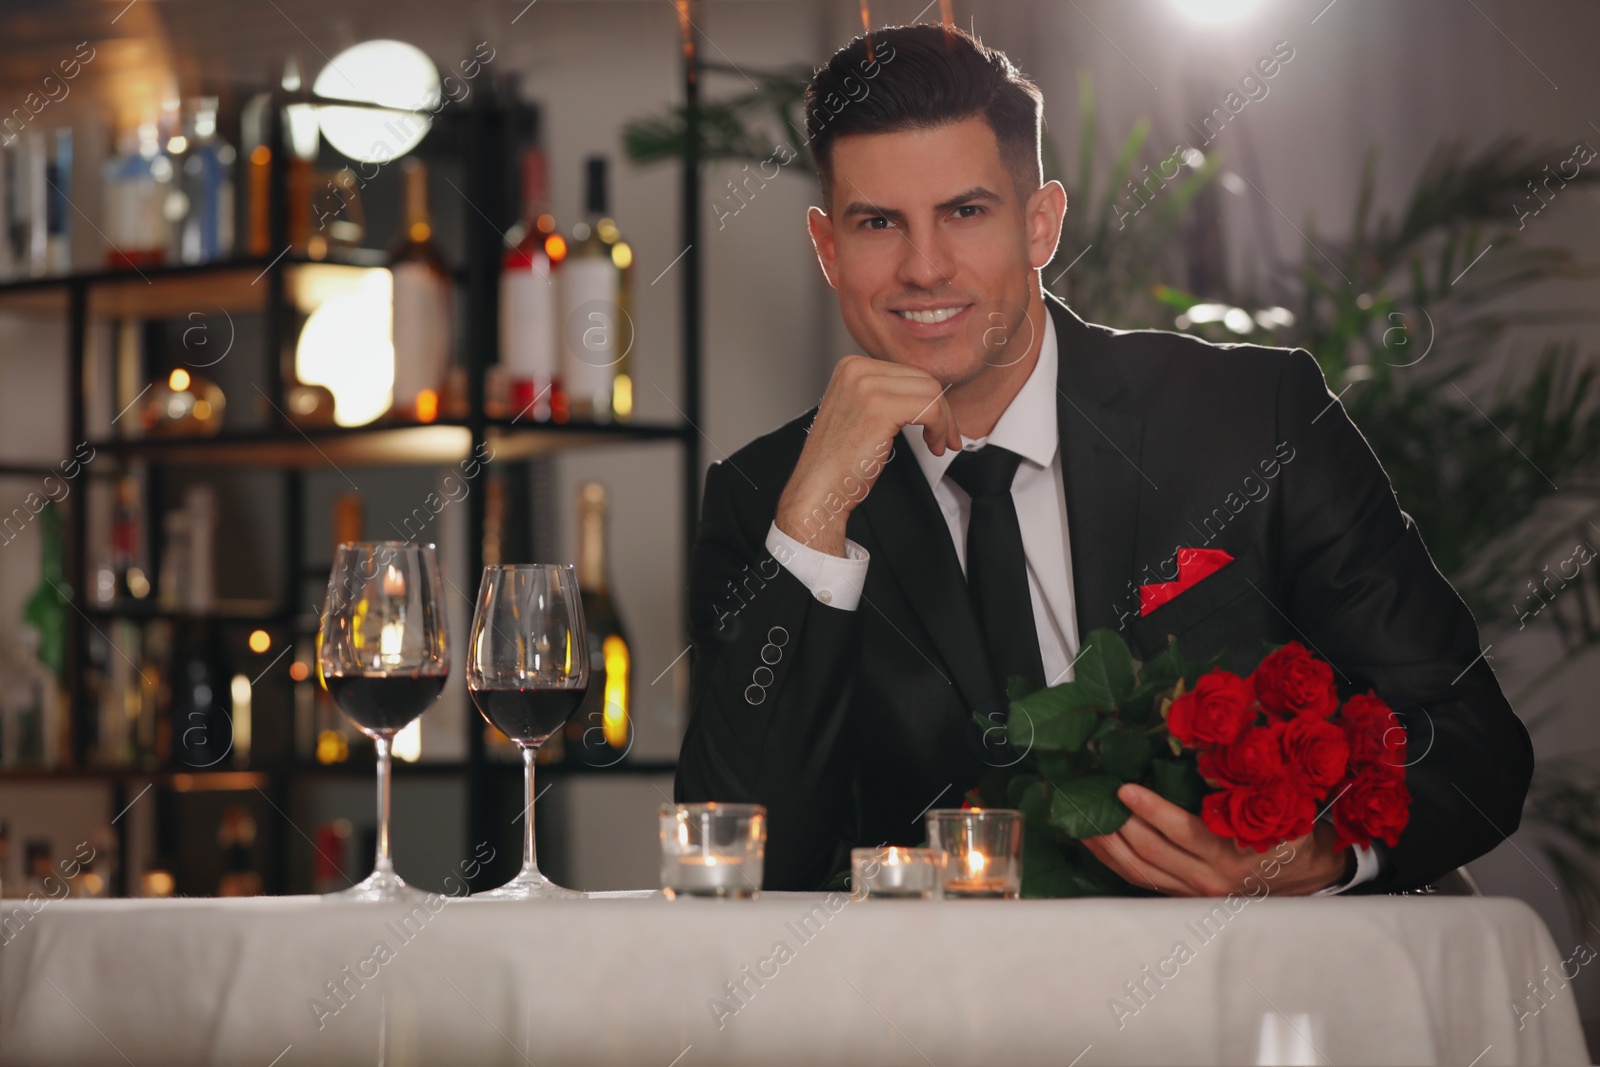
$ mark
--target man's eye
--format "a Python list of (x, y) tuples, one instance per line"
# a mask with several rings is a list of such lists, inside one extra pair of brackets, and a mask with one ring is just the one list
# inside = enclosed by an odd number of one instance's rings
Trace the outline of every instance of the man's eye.
[[(980, 205), (962, 205), (956, 209), (959, 217), (968, 218), (978, 217), (985, 209)], [(964, 212), (969, 212), (972, 214), (960, 214)]]
[[(886, 229), (890, 224), (890, 220), (883, 216), (875, 216), (864, 221), (864, 226), (869, 229)], [(880, 223), (884, 224), (882, 226), (876, 225)]]

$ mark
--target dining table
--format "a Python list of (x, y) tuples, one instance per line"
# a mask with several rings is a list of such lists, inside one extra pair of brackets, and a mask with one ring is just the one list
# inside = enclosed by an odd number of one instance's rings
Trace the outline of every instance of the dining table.
[(666, 899), (656, 890), (571, 900), (491, 901), (435, 893), (413, 903), (361, 903), (306, 897), (6, 901), (0, 931), (0, 1064), (297, 1067), (308, 1064), (645, 1065), (652, 1067), (831, 1064), (1091, 1067), (1097, 1064), (1589, 1064), (1570, 981), (1584, 953), (1557, 945), (1537, 914), (1519, 899), (1436, 895), (1274, 898), (935, 900), (855, 899), (845, 893), (763, 893), (751, 900)]

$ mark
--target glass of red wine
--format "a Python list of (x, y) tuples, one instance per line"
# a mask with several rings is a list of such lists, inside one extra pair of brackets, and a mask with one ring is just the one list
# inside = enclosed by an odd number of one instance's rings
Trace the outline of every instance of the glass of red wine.
[(519, 874), (504, 886), (473, 898), (500, 899), (582, 898), (584, 894), (552, 884), (538, 869), (535, 850), (534, 775), (536, 749), (551, 736), (562, 730), (583, 702), (590, 678), (589, 648), (576, 573), (571, 564), (518, 564), (485, 566), (470, 635), (466, 671), (469, 693), (484, 718), (519, 746), (525, 765), (526, 805), (520, 817), (525, 823), (523, 868)]
[(321, 619), (319, 663), (327, 688), (345, 715), (376, 743), (378, 830), (373, 872), (365, 880), (328, 897), (369, 901), (420, 900), (427, 894), (406, 884), (393, 869), (389, 843), (391, 746), (394, 736), (430, 706), (443, 690), (450, 668), (448, 629), (441, 576), (434, 545), (398, 541), (342, 543), (336, 548)]

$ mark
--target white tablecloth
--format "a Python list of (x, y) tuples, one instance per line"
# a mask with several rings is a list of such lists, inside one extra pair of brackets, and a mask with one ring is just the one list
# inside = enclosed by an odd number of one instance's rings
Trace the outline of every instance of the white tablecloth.
[[(851, 902), (844, 896), (769, 894), (754, 903), (629, 899), (513, 904), (439, 898), (403, 923), (403, 908), (296, 899), (52, 902), (7, 935), (0, 957), (0, 1061), (5, 1064), (270, 1065), (338, 1064), (673, 1065), (739, 1064), (1092, 1065), (1113, 1063), (1588, 1064), (1571, 988), (1559, 988), (1563, 957), (1534, 911), (1515, 899), (1437, 897), (1249, 900), (1231, 912), (1217, 900), (1114, 900), (981, 902)], [(1524, 984), (1552, 977), (1542, 1002)]]

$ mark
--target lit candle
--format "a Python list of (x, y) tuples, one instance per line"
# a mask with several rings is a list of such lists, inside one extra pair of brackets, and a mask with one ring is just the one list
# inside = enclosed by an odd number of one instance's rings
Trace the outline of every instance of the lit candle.
[(392, 563), (387, 566), (382, 582), (385, 601), (386, 616), (380, 631), (379, 652), (382, 663), (387, 666), (395, 666), (401, 662), (403, 645), (406, 610), (406, 582), (404, 572)]
[(991, 898), (1014, 898), (1020, 895), (1021, 871), (1022, 822), (1019, 812), (1008, 809), (937, 809), (926, 814), (930, 845), (945, 848), (950, 854), (950, 865), (946, 873), (943, 889), (946, 897)]
[(685, 855), (674, 858), (663, 872), (663, 880), (668, 890), (689, 895), (745, 897), (752, 896), (758, 887), (750, 878), (740, 857), (724, 857), (713, 855)]
[(762, 879), (765, 836), (765, 809), (758, 805), (709, 803), (684, 805), (664, 804), (661, 808), (660, 830), (661, 854), (661, 885), (668, 900), (680, 895), (743, 899), (757, 897)]
[(937, 898), (938, 893), (947, 855), (941, 850), (889, 846), (884, 848), (861, 848), (852, 850), (852, 885), (858, 897)]

